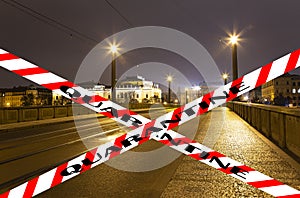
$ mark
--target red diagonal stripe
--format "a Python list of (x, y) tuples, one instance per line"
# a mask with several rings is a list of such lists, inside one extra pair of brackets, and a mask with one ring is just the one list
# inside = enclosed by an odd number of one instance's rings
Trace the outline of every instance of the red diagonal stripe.
[(136, 113), (131, 111), (127, 109), (120, 109), (122, 110), (117, 110), (118, 114), (119, 117), (120, 115), (120, 117), (124, 115), (124, 114), (133, 115), (138, 115)]
[(253, 186), (257, 188), (260, 188), (274, 186), (282, 185), (284, 184), (274, 179), (270, 179), (272, 180), (268, 180), (253, 182), (248, 182), (248, 184)]
[(19, 59), (20, 58), (14, 55), (9, 53), (4, 53), (6, 54), (0, 54), (0, 61), (11, 60), (15, 59)]
[(213, 156), (218, 157), (227, 157), (221, 153), (220, 153), (216, 151), (213, 151), (208, 153), (210, 154), (207, 158), (207, 159), (211, 159)]
[[(121, 142), (126, 139), (127, 134), (125, 134), (115, 139), (114, 146), (117, 147), (121, 148), (122, 150), (122, 146), (123, 146)], [(111, 153), (109, 158), (112, 158), (120, 154), (121, 150), (119, 151), (115, 151)]]
[[(241, 166), (235, 166), (241, 169), (240, 173), (241, 172), (248, 172), (253, 171), (255, 170), (247, 166), (243, 165)], [(232, 168), (233, 167), (229, 167), (225, 169), (221, 168), (219, 168), (217, 169), (227, 174), (234, 174), (230, 171)]]
[[(209, 154), (207, 158), (205, 159), (211, 159), (213, 157), (224, 157), (226, 156), (218, 152), (214, 151), (210, 152), (208, 152)], [(204, 159), (200, 157), (201, 153), (198, 153), (194, 154), (189, 154), (189, 156), (197, 160), (204, 160)]]
[(291, 53), (288, 63), (285, 70), (285, 73), (290, 71), (294, 69), (295, 68), (299, 58), (300, 53), (300, 49), (297, 49), (299, 50), (292, 52), (294, 53)]
[(10, 191), (8, 191), (0, 195), (0, 198), (8, 198), (9, 194)]
[[(174, 110), (174, 112), (173, 112), (171, 120), (176, 120), (179, 119), (175, 116), (177, 115), (180, 119), (182, 115), (182, 111), (183, 111), (185, 106), (182, 106)], [(169, 123), (168, 130), (169, 130), (177, 126), (178, 126), (179, 122), (175, 122), (177, 123)]]
[[(201, 102), (206, 102), (208, 105), (209, 106), (211, 101), (210, 100), (211, 96), (212, 97), (214, 93), (214, 91), (213, 91), (209, 93), (204, 95)], [(202, 109), (199, 105), (198, 113), (197, 111), (197, 116), (202, 114), (206, 112), (207, 112), (209, 107), (204, 109)]]
[(59, 82), (55, 83), (44, 84), (40, 85), (46, 88), (51, 90), (60, 89), (60, 87), (64, 85), (65, 86), (71, 87), (75, 87), (76, 85), (71, 82), (67, 81), (63, 82)]
[(63, 178), (63, 177), (60, 173), (65, 169), (67, 168), (68, 164), (69, 163), (65, 163), (57, 167), (53, 180), (51, 184), (51, 188), (61, 183)]
[[(96, 148), (92, 150), (88, 152), (87, 151), (86, 158), (88, 159), (92, 162), (94, 161), (95, 155), (97, 151), (97, 148)], [(91, 167), (91, 165), (87, 165), (89, 166), (83, 166), (80, 172), (81, 173), (82, 173), (90, 169)]]
[[(234, 87), (240, 88), (241, 84), (243, 81), (243, 77), (241, 77), (237, 79), (232, 82), (231, 87), (231, 88)], [(230, 91), (229, 91), (228, 95), (230, 96), (225, 100), (228, 101), (229, 101), (233, 99), (238, 95), (236, 94), (235, 94)]]
[(38, 178), (40, 177), (37, 177), (33, 179), (29, 181), (28, 181), (23, 197), (24, 198), (31, 198), (34, 192), (36, 185), (38, 181)]
[(300, 194), (295, 194), (291, 195), (279, 196), (276, 197), (279, 198), (300, 198)]
[[(147, 123), (143, 126), (142, 126), (143, 128), (143, 132), (141, 133), (141, 137), (146, 137), (146, 129), (150, 128), (150, 127), (154, 126), (156, 120), (152, 120), (152, 121)], [(149, 137), (151, 134), (148, 134)], [(152, 132), (147, 132), (150, 133)]]
[(43, 73), (47, 73), (50, 72), (39, 67), (35, 67), (33, 68), (29, 68), (17, 70), (15, 70), (11, 71), (19, 75), (23, 76), (28, 75), (39, 74)]
[(259, 76), (257, 81), (255, 87), (261, 86), (262, 84), (266, 83), (267, 79), (271, 69), (272, 65), (272, 63), (270, 63), (266, 65), (261, 68)]
[[(188, 138), (184, 137), (180, 138), (174, 138), (173, 141), (175, 142), (179, 142), (179, 145), (186, 144), (188, 144), (194, 142), (194, 141)], [(169, 146), (173, 146), (173, 145), (168, 139), (166, 140), (160, 140), (158, 141), (164, 144)]]

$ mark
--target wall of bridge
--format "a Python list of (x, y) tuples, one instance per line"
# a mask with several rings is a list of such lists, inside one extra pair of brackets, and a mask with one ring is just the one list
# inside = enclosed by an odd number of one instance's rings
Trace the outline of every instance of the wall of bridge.
[(299, 157), (300, 157), (300, 109), (267, 105), (249, 103), (237, 102), (231, 102), (226, 104), (230, 109), (236, 113), (265, 136), (271, 140), (280, 147), (284, 149), (287, 149)]

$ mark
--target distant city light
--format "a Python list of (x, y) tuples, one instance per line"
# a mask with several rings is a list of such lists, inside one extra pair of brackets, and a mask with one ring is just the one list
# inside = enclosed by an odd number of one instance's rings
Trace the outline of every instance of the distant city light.
[(202, 88), (199, 86), (194, 86), (193, 89), (197, 91), (198, 91)]

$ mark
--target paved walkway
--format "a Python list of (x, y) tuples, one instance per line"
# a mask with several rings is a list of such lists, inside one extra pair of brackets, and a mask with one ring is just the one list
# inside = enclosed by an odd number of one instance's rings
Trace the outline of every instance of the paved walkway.
[[(196, 140), (200, 142), (207, 142), (202, 144), (209, 146), (231, 158), (236, 160), (284, 183), (300, 190), (300, 165), (293, 160), (249, 125), (233, 112), (226, 108), (219, 108), (215, 114), (210, 117), (212, 127), (216, 129), (215, 134), (219, 134), (215, 141), (209, 141), (209, 136), (204, 137), (204, 133), (201, 131)], [(164, 191), (161, 197), (240, 197), (273, 197), (244, 183), (191, 158), (186, 156), (181, 163)], [(217, 123), (213, 121), (218, 120)]]

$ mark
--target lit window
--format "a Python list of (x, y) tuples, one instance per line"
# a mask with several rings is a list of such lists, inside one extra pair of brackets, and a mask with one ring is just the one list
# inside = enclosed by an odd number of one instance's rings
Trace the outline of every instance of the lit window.
[[(294, 87), (292, 90), (292, 93), (296, 94), (294, 93), (296, 93), (296, 89)], [(299, 91), (299, 90), (298, 89), (298, 91)]]
[(300, 93), (300, 87), (298, 90), (298, 93)]

